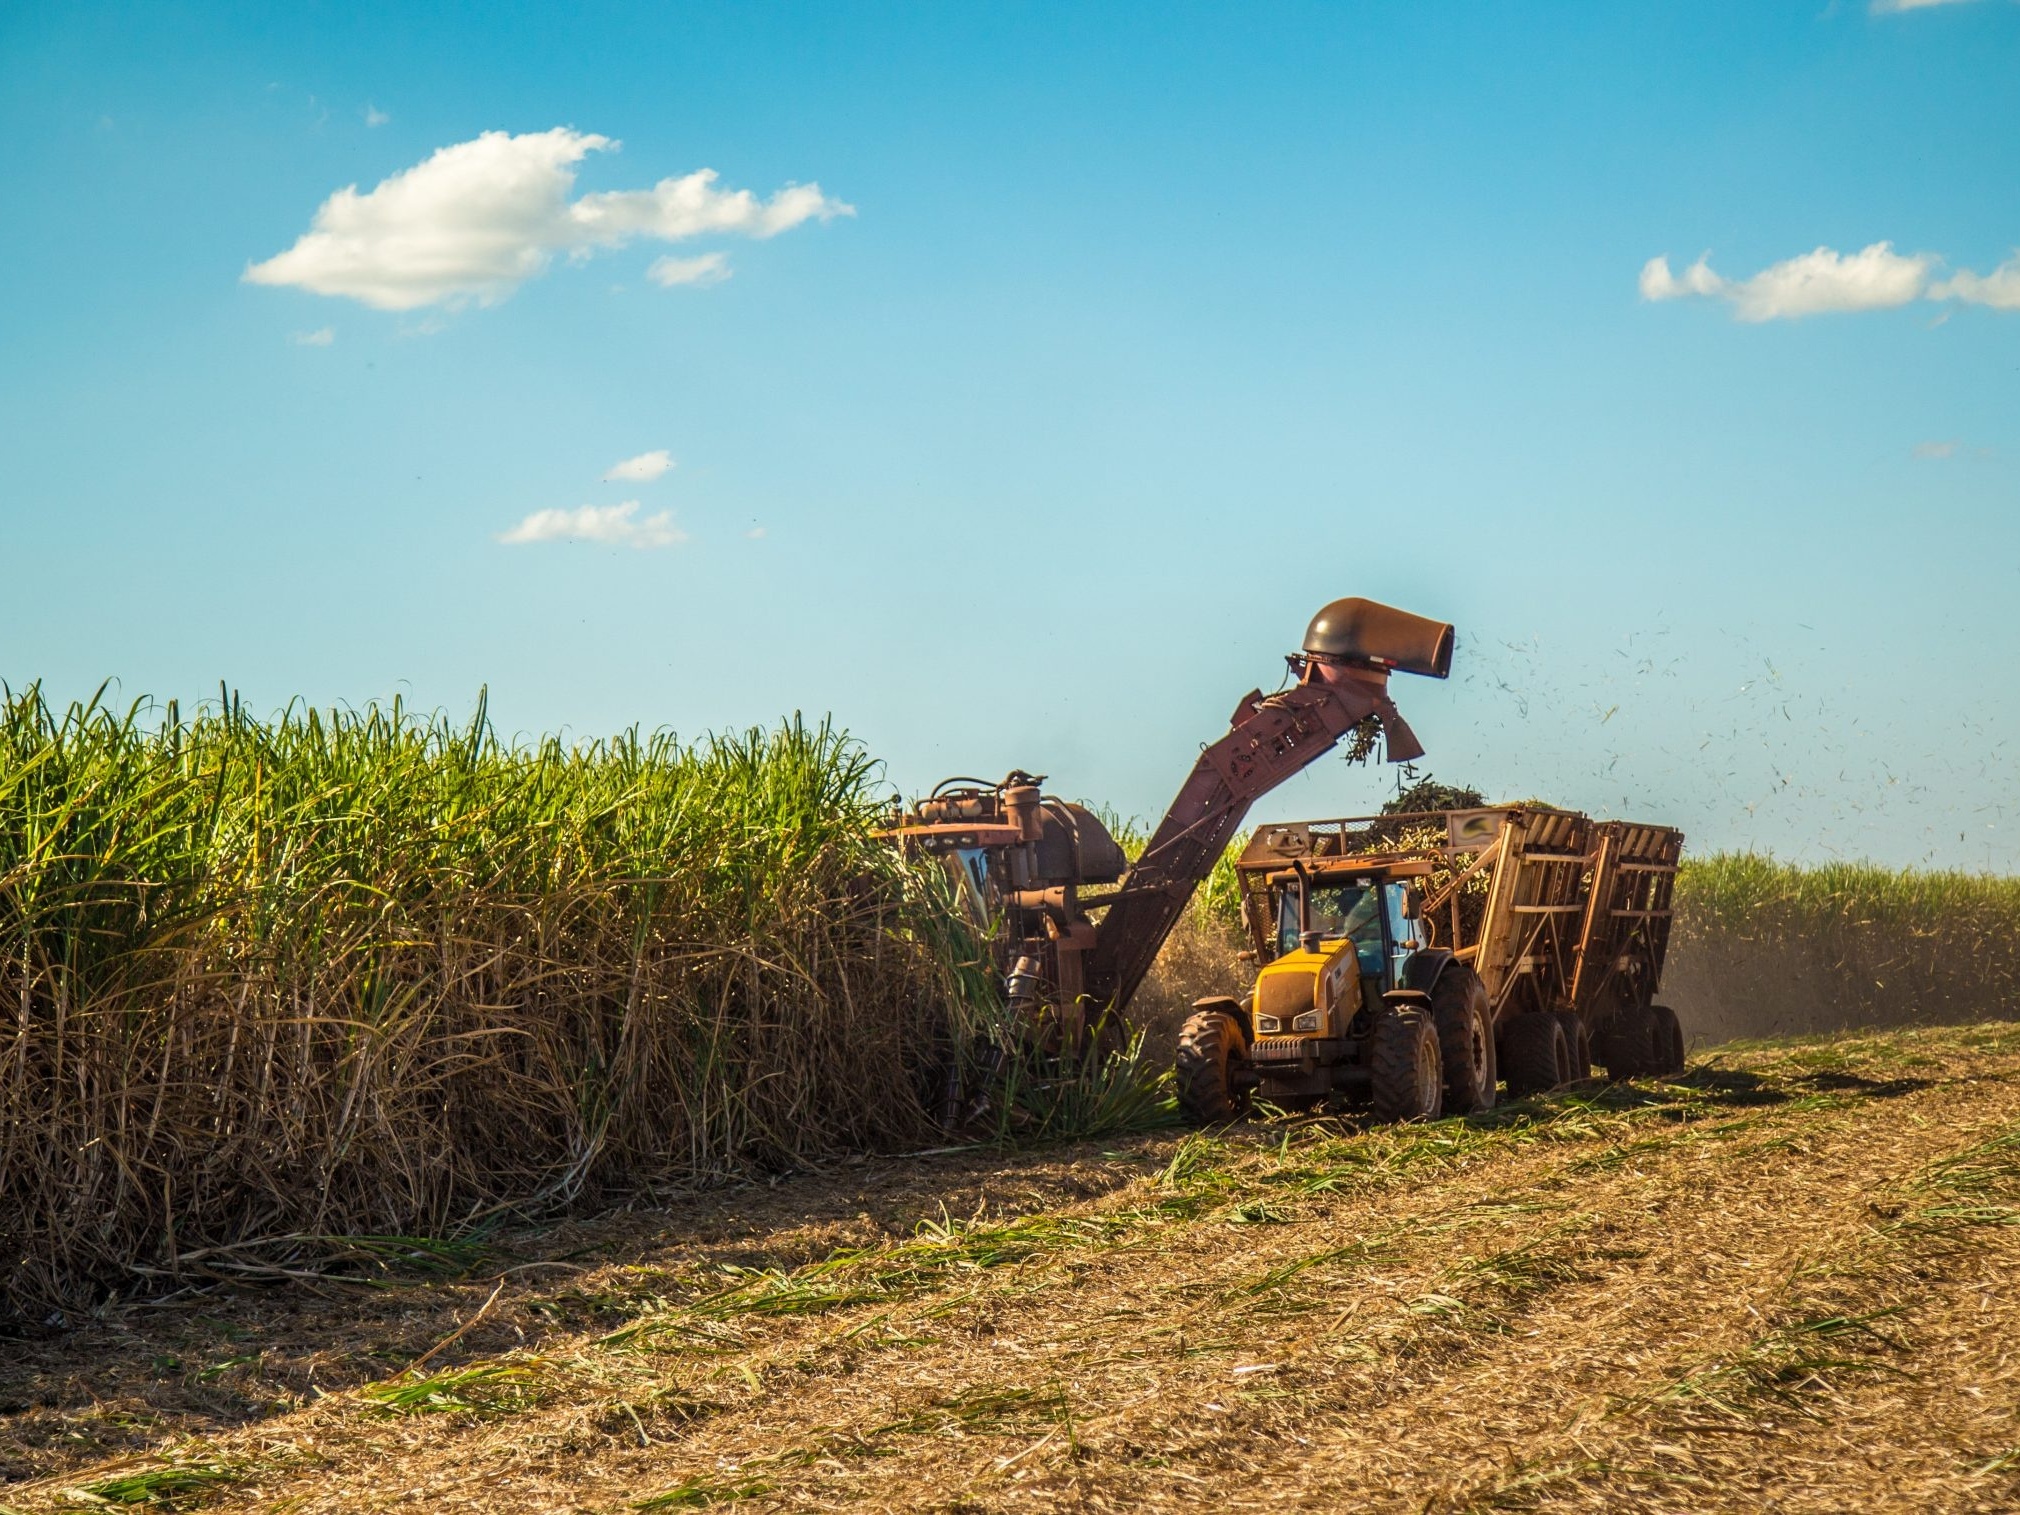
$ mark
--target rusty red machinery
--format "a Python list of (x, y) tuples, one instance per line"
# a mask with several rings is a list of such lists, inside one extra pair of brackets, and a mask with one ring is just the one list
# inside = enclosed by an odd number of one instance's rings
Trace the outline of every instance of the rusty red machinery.
[(908, 849), (942, 859), (954, 876), (972, 919), (986, 933), (1008, 1007), (1047, 1047), (1067, 1054), (1110, 1040), (1163, 943), (1256, 800), (1351, 737), (1365, 754), (1379, 737), (1389, 762), (1409, 762), (1424, 751), (1387, 692), (1389, 674), (1400, 671), (1441, 679), (1449, 675), (1455, 635), (1452, 626), (1355, 597), (1330, 602), (1311, 620), (1300, 652), (1287, 656), (1290, 678), (1275, 694), (1253, 689), (1237, 703), (1226, 732), (1205, 748), (1134, 864), (1091, 810), (1043, 793), (1043, 777), (1015, 771), (1000, 783), (950, 779), (896, 821), (891, 832)]

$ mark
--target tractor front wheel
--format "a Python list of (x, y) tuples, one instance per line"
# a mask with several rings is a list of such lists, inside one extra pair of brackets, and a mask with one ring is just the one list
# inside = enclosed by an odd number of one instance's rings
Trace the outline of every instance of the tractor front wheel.
[(1434, 1120), (1442, 1113), (1444, 1079), (1439, 1038), (1431, 1018), (1414, 1007), (1387, 1007), (1378, 1014), (1372, 1031), (1369, 1063), (1373, 1106), (1377, 1118), (1386, 1121)]
[(1251, 1100), (1248, 1088), (1237, 1089), (1233, 1077), (1233, 1064), (1245, 1051), (1240, 1027), (1231, 1016), (1219, 1011), (1204, 1011), (1193, 1014), (1182, 1026), (1178, 1042), (1175, 1071), (1178, 1101), (1182, 1114), (1195, 1125), (1212, 1125), (1234, 1120), (1245, 1114)]

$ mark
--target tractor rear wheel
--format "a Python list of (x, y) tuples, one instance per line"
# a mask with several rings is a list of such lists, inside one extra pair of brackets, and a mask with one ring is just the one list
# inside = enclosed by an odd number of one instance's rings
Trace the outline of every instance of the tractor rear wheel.
[(1562, 1026), (1554, 1014), (1531, 1012), (1518, 1015), (1506, 1028), (1503, 1051), (1510, 1094), (1519, 1097), (1546, 1092), (1566, 1082), (1569, 1074), (1571, 1057)]
[(1619, 1007), (1601, 1027), (1598, 1052), (1606, 1067), (1609, 1078), (1616, 1080), (1645, 1076), (1659, 1071), (1656, 1018), (1650, 1005), (1633, 1004)]
[(1566, 1068), (1566, 1082), (1576, 1082), (1592, 1077), (1592, 1043), (1590, 1034), (1582, 1017), (1573, 1011), (1552, 1012), (1564, 1031), (1569, 1058)]
[(1659, 1075), (1672, 1076), (1684, 1073), (1687, 1059), (1684, 1036), (1679, 1019), (1674, 1011), (1666, 1006), (1656, 1005), (1650, 1007), (1654, 1025), (1652, 1053), (1657, 1066), (1651, 1070)]
[(1182, 1026), (1178, 1042), (1175, 1070), (1178, 1101), (1183, 1115), (1195, 1125), (1210, 1125), (1238, 1119), (1247, 1112), (1251, 1092), (1234, 1084), (1232, 1063), (1245, 1052), (1241, 1031), (1234, 1019), (1221, 1011), (1204, 1011), (1193, 1014)]
[(1444, 1081), (1439, 1039), (1431, 1018), (1416, 1008), (1391, 1006), (1378, 1012), (1370, 1040), (1371, 1092), (1375, 1115), (1383, 1121), (1434, 1120), (1442, 1113)]
[(1430, 1009), (1439, 1043), (1444, 1078), (1443, 1109), (1453, 1115), (1487, 1112), (1495, 1102), (1498, 1078), (1496, 1047), (1491, 1021), (1491, 1005), (1482, 981), (1468, 964), (1450, 963), (1439, 976), (1430, 996)]

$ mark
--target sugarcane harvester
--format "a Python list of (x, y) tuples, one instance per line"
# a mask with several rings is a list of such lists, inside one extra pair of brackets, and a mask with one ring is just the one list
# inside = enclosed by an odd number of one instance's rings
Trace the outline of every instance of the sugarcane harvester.
[(1253, 690), (1239, 700), (1226, 733), (1207, 746), (1133, 865), (1094, 812), (1043, 793), (1043, 777), (1015, 771), (999, 784), (951, 778), (897, 819), (891, 833), (906, 848), (945, 860), (974, 923), (986, 935), (1011, 1019), (1048, 1050), (1068, 1056), (1118, 1041), (1127, 1006), (1199, 885), (1208, 877), (1255, 801), (1351, 737), (1364, 755), (1379, 735), (1388, 762), (1411, 762), (1424, 751), (1388, 694), (1388, 677), (1395, 670), (1442, 679), (1450, 673), (1453, 627), (1357, 597), (1329, 603), (1311, 620), (1300, 652), (1287, 656), (1291, 679), (1275, 694)]

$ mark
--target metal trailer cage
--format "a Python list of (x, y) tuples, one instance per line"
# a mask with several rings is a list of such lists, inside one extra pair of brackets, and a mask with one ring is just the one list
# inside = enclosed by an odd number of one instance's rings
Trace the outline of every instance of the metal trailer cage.
[(1673, 828), (1620, 821), (1597, 823), (1587, 912), (1571, 989), (1571, 1001), (1590, 1022), (1616, 1009), (1651, 1003), (1659, 984), (1672, 928), (1674, 891), (1684, 836)]

